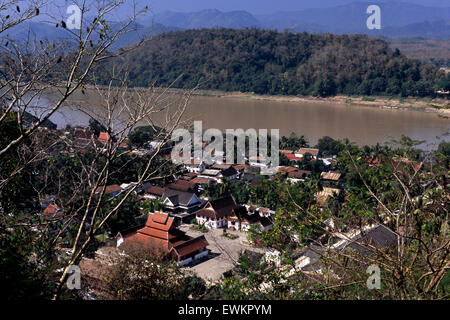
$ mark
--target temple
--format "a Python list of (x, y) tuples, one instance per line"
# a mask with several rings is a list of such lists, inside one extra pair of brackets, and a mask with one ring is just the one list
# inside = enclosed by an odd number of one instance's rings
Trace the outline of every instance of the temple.
[(209, 251), (206, 248), (209, 244), (204, 236), (193, 238), (189, 237), (182, 231), (177, 229), (174, 218), (162, 212), (154, 212), (156, 213), (150, 214), (144, 227), (135, 227), (118, 233), (116, 237), (117, 243), (117, 247), (126, 250), (132, 247), (139, 247), (143, 248), (161, 250), (161, 252), (174, 258), (180, 266), (188, 264), (203, 257), (207, 256)]

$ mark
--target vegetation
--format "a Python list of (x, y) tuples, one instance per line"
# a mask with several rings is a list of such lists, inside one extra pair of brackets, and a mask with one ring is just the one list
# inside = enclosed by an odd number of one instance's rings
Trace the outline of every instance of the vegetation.
[(450, 78), (436, 68), (405, 57), (398, 49), (392, 50), (386, 41), (372, 39), (362, 35), (344, 35), (293, 33), (254, 29), (235, 30), (229, 29), (204, 29), (170, 32), (156, 37), (139, 49), (123, 57), (119, 65), (130, 72), (130, 80), (133, 86), (150, 87), (156, 81), (157, 85), (184, 88), (193, 88), (200, 80), (202, 89), (215, 89), (229, 91), (252, 92), (259, 94), (284, 95), (305, 95), (328, 96), (338, 94), (422, 96), (433, 96), (436, 89), (450, 84)]
[(137, 248), (121, 258), (113, 268), (106, 281), (109, 290), (115, 298), (123, 300), (178, 300), (192, 298), (197, 298), (202, 295), (206, 289), (205, 282), (200, 278), (192, 274), (187, 274), (179, 269), (175, 263), (165, 260), (157, 252), (147, 249)]
[[(448, 143), (442, 141), (438, 151), (430, 153), (425, 156), (413, 148), (420, 142), (404, 137), (391, 146), (358, 147), (345, 140), (336, 142), (342, 150), (337, 155), (337, 168), (343, 175), (343, 186), (346, 195), (330, 197), (325, 207), (318, 207), (314, 196), (321, 188), (319, 181), (314, 175), (308, 183), (290, 185), (280, 180), (276, 182), (279, 201), (272, 230), (265, 232), (252, 227), (248, 235), (249, 240), (277, 250), (281, 253), (282, 267), (263, 260), (250, 266), (245, 256), (241, 258), (232, 276), (225, 279), (211, 291), (211, 296), (227, 299), (442, 299), (448, 296), (450, 289), (448, 282), (449, 273), (448, 250), (449, 229), (448, 210), (450, 206), (446, 184), (449, 166), (448, 156), (444, 156)], [(340, 232), (359, 230), (363, 226), (380, 223), (401, 234), (401, 242), (390, 247), (375, 248), (369, 244), (364, 245), (364, 254), (354, 248), (341, 251), (326, 249), (336, 241), (324, 222), (331, 218), (334, 222), (333, 230)], [(304, 272), (299, 269), (294, 270), (296, 258), (310, 245), (315, 245), (315, 252), (319, 253), (318, 263), (323, 268), (321, 273)], [(367, 267), (373, 263), (381, 267), (381, 289), (367, 290)], [(425, 161), (424, 167), (420, 170), (409, 162), (394, 162), (401, 157), (414, 161)], [(374, 159), (378, 160), (376, 165), (371, 165)]]

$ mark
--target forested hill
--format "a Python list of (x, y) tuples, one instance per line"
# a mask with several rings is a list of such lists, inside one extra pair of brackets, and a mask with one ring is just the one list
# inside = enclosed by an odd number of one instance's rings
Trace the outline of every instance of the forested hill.
[(202, 79), (202, 89), (213, 89), (229, 91), (254, 92), (259, 94), (306, 95), (316, 95), (355, 94), (374, 95), (381, 94), (411, 96), (432, 96), (437, 88), (446, 85), (443, 74), (430, 65), (424, 65), (417, 61), (408, 59), (397, 50), (391, 50), (386, 42), (361, 35), (333, 35), (329, 34), (287, 33), (256, 29), (202, 29), (198, 30), (177, 31), (159, 35), (137, 50), (121, 58), (120, 64), (130, 70), (130, 79), (133, 86), (148, 86), (155, 82), (161, 86), (167, 86), (183, 75), (174, 85), (180, 88), (192, 88)]

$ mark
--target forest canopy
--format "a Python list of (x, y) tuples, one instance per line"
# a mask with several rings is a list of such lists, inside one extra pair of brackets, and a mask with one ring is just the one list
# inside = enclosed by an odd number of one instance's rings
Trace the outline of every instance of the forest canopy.
[(436, 90), (450, 85), (450, 77), (431, 65), (426, 65), (416, 60), (408, 59), (398, 49), (392, 50), (384, 40), (374, 39), (364, 35), (343, 35), (278, 32), (269, 30), (251, 29), (238, 30), (217, 28), (196, 30), (178, 31), (158, 35), (139, 48), (111, 62), (129, 71), (129, 77), (132, 86), (148, 87), (154, 84), (165, 87), (191, 88), (201, 82), (201, 89), (248, 92), (276, 95), (304, 95), (327, 96), (339, 94), (422, 96), (433, 96)]

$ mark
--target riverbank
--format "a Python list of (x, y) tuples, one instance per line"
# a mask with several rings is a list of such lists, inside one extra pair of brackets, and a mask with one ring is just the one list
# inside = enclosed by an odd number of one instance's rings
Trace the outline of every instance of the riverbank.
[(218, 96), (222, 98), (248, 99), (255, 100), (262, 100), (282, 102), (305, 103), (331, 103), (335, 104), (374, 107), (385, 109), (416, 110), (428, 112), (432, 112), (441, 114), (450, 115), (450, 101), (445, 99), (417, 98), (396, 98), (377, 96), (349, 96), (339, 95), (325, 98), (309, 96), (300, 97), (296, 96), (277, 96), (261, 95), (241, 93), (225, 93)]
[[(197, 90), (193, 95), (200, 96), (222, 98), (253, 100), (258, 100), (295, 103), (322, 103), (371, 107), (376, 107), (382, 109), (415, 110), (446, 115), (450, 115), (450, 100), (443, 98), (421, 98), (409, 97), (405, 98), (381, 96), (345, 95), (339, 95), (328, 97), (302, 96), (261, 95), (252, 93), (232, 92), (228, 92), (213, 90)], [(184, 90), (178, 89), (163, 89), (171, 93), (180, 93)]]

